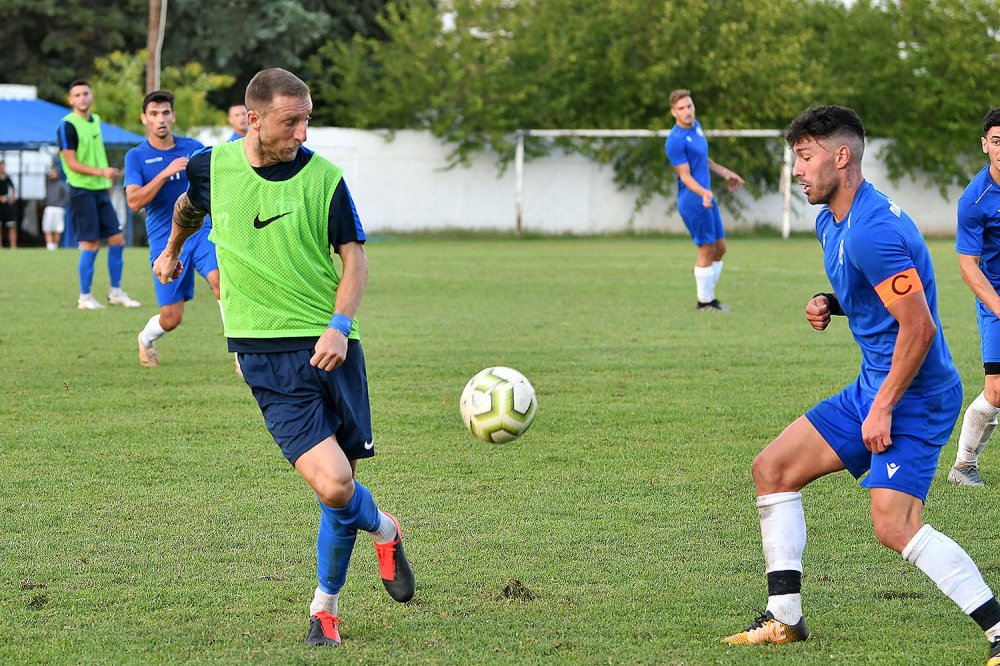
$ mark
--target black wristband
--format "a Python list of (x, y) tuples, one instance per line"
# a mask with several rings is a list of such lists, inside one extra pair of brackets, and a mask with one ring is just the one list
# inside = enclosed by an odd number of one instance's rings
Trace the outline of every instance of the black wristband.
[(846, 316), (835, 294), (826, 292), (821, 292), (813, 295), (813, 298), (820, 296), (824, 296), (828, 302), (828, 307), (831, 315), (838, 316)]

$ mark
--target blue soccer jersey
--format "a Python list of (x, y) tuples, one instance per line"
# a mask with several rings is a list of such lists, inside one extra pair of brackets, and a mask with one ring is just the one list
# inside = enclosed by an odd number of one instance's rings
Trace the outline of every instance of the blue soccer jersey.
[[(126, 188), (131, 185), (144, 186), (150, 182), (174, 160), (183, 157), (189, 157), (204, 146), (198, 141), (187, 137), (175, 136), (175, 146), (168, 150), (160, 150), (153, 147), (147, 140), (127, 152), (125, 159), (124, 184)], [(166, 246), (171, 230), (174, 204), (179, 196), (188, 189), (188, 178), (184, 169), (166, 180), (158, 193), (146, 207), (146, 227), (151, 256), (156, 256)]]
[[(709, 149), (707, 139), (699, 122), (695, 120), (693, 127), (688, 129), (683, 128), (675, 124), (671, 130), (665, 142), (665, 151), (670, 164), (675, 167), (685, 164), (689, 165), (691, 174), (700, 185), (707, 189), (711, 189), (711, 177), (709, 167)], [(700, 206), (701, 197), (690, 190), (678, 176), (677, 180), (679, 201), (691, 197), (696, 198)]]
[(1000, 185), (994, 182), (988, 164), (972, 180), (959, 200), (956, 242), (956, 251), (960, 254), (980, 257), (980, 268), (995, 288), (1000, 287)]
[(937, 327), (935, 338), (922, 365), (907, 391), (906, 396), (927, 396), (947, 390), (960, 381), (943, 335), (938, 313), (935, 276), (926, 243), (910, 217), (866, 180), (858, 190), (847, 216), (838, 223), (825, 205), (817, 217), (816, 231), (824, 251), (825, 270), (848, 320), (851, 331), (862, 352), (862, 361), (859, 379), (862, 391), (874, 397), (890, 369), (899, 326), (887, 307), (909, 294), (923, 290), (930, 312)]

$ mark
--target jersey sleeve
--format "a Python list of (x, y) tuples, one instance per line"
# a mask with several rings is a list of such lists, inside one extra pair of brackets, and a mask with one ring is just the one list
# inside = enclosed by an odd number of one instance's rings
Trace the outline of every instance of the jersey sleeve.
[(685, 149), (683, 138), (679, 136), (676, 132), (671, 132), (665, 142), (665, 152), (670, 163), (674, 167), (676, 167), (689, 162)]
[(858, 234), (853, 237), (850, 252), (852, 260), (878, 295), (883, 304), (887, 307), (904, 297), (924, 289), (922, 282), (905, 238), (898, 227), (898, 223), (883, 223), (875, 224), (868, 228), (866, 233)]
[(366, 237), (354, 204), (345, 180), (342, 177), (336, 188), (331, 201), (329, 214), (328, 229), (330, 244), (336, 251), (340, 245), (350, 242), (365, 242)]
[(142, 158), (136, 149), (131, 149), (126, 153), (124, 163), (124, 188), (132, 185), (145, 186), (142, 170)]
[(957, 212), (956, 251), (959, 254), (973, 256), (982, 256), (983, 247), (984, 220), (981, 213), (975, 206), (972, 200), (964, 196), (959, 199)]
[(79, 142), (77, 133), (74, 126), (69, 121), (62, 121), (57, 131), (57, 141), (60, 150), (77, 150)]
[(187, 194), (190, 202), (199, 209), (211, 213), (211, 189), (210, 185), (211, 163), (211, 147), (201, 149), (192, 155), (186, 167), (186, 173), (189, 183)]

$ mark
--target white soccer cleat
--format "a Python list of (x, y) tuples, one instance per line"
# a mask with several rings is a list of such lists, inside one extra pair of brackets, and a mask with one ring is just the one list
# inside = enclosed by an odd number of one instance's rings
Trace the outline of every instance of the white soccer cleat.
[(158, 367), (159, 365), (158, 355), (153, 345), (145, 345), (142, 340), (142, 332), (138, 336), (139, 363), (143, 367)]
[(82, 295), (78, 298), (77, 308), (83, 310), (97, 310), (104, 309), (104, 306), (100, 303), (90, 294)]
[(136, 308), (140, 307), (141, 303), (129, 297), (127, 293), (119, 289), (117, 292), (109, 292), (108, 299), (108, 303), (111, 305), (120, 305), (127, 308)]

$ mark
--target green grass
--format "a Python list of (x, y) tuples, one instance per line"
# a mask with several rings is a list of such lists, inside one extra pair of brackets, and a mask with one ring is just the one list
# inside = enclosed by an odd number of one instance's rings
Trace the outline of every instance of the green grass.
[[(371, 278), (360, 316), (369, 369), (378, 457), (361, 465), (359, 476), (403, 523), (419, 587), (413, 603), (397, 605), (382, 590), (371, 545), (360, 537), (342, 600), (344, 646), (335, 652), (305, 648), (306, 610), (315, 582), (316, 501), (273, 444), (247, 387), (232, 372), (213, 299), (202, 282), (180, 328), (159, 342), (160, 369), (138, 367), (135, 336), (156, 308), (144, 250), (127, 251), (125, 288), (145, 305), (139, 310), (75, 311), (77, 253), (26, 249), (0, 255), (0, 664), (135, 664), (492, 663), (799, 664), (831, 663), (968, 664), (982, 661), (987, 647), (978, 629), (916, 569), (874, 541), (865, 492), (845, 473), (819, 480), (804, 493), (810, 541), (805, 554), (804, 603), (814, 639), (804, 644), (743, 649), (723, 646), (718, 639), (746, 624), (766, 602), (766, 589), (749, 465), (755, 454), (790, 421), (853, 378), (860, 358), (843, 320), (821, 335), (810, 330), (801, 314), (807, 299), (827, 287), (814, 238), (732, 237), (719, 295), (735, 308), (726, 316), (694, 312), (693, 248), (686, 239), (663, 237), (523, 239), (453, 235), (382, 238), (369, 244)], [(501, 447), (476, 442), (461, 426), (457, 399), (468, 377), (488, 365), (510, 365), (528, 375), (539, 395), (539, 415), (525, 438)], [(983, 456), (984, 491), (972, 492), (943, 483), (955, 442), (945, 448), (926, 519), (965, 546), (992, 585), (1000, 587), (1000, 558), (995, 543), (1000, 457), (992, 447)], [(971, 400), (983, 383), (972, 297), (959, 278), (950, 240), (933, 240), (943, 324)], [(503, 588), (515, 579), (532, 591), (532, 600), (504, 598)], [(107, 287), (102, 252), (95, 282), (98, 297)]]

